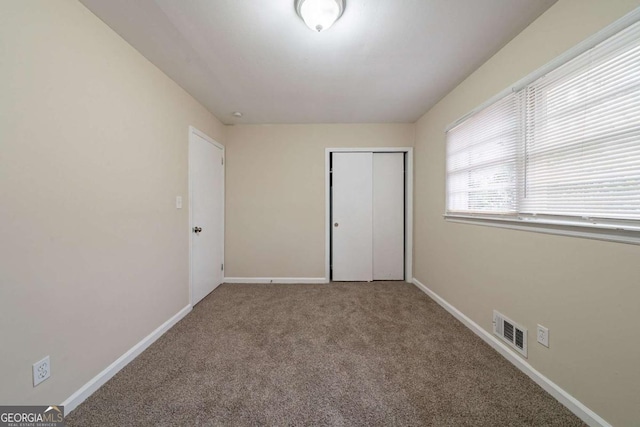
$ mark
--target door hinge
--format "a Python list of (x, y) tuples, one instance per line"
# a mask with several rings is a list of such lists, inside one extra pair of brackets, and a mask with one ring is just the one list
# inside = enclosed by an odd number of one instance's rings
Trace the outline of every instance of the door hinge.
[(221, 158), (221, 164), (224, 165), (224, 158)]
[(224, 269), (224, 264), (221, 264), (221, 271), (225, 270)]

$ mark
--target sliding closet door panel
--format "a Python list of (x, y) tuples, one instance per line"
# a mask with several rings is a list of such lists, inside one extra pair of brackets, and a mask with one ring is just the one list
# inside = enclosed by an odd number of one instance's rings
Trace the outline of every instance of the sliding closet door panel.
[(373, 153), (373, 280), (404, 280), (404, 194), (404, 153)]
[(333, 281), (373, 281), (372, 203), (373, 191), (372, 169), (373, 169), (372, 153), (334, 153), (332, 160), (332, 232), (332, 247)]

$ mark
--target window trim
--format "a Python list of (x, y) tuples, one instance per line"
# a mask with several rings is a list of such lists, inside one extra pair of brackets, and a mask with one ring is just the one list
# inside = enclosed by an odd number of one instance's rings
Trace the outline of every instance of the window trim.
[[(612, 242), (640, 245), (640, 223), (635, 220), (621, 220), (597, 218), (552, 218), (542, 215), (529, 215), (521, 213), (499, 215), (450, 212), (445, 211), (444, 218), (447, 222), (496, 227), (549, 234), (601, 240)], [(640, 6), (632, 11), (576, 45), (572, 48), (470, 111), (454, 121), (445, 128), (445, 134), (479, 112), (489, 107), (513, 92), (518, 92), (534, 81), (568, 62), (640, 20)], [(448, 205), (445, 191), (445, 210)], [(445, 174), (445, 187), (448, 180)]]
[(613, 225), (599, 225), (567, 221), (566, 223), (555, 223), (536, 221), (529, 221), (513, 217), (477, 216), (457, 214), (446, 214), (442, 216), (447, 222), (486, 226), (557, 235), (600, 240), (611, 242), (640, 245), (640, 230), (623, 229)]

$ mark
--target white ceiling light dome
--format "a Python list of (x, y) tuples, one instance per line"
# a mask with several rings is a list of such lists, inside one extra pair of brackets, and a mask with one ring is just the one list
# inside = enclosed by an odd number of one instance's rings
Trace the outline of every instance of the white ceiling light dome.
[(329, 28), (340, 18), (344, 11), (345, 7), (345, 0), (295, 0), (295, 5), (296, 11), (308, 27), (314, 31), (320, 32)]

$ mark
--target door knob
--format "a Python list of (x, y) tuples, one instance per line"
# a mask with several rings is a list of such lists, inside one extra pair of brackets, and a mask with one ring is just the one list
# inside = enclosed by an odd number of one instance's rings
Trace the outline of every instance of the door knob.
[(193, 232), (197, 234), (201, 232), (202, 230), (202, 228), (200, 227), (194, 227), (193, 230)]
[(340, 224), (336, 222), (335, 224), (334, 222), (334, 227), (338, 227), (339, 225)]

